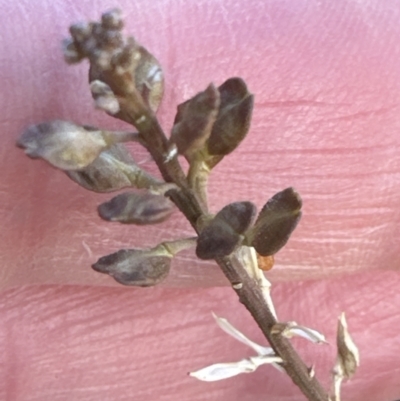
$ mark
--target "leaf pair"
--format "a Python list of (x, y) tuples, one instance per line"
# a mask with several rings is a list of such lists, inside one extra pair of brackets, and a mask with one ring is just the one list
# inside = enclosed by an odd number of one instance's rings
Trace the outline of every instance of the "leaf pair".
[(261, 211), (253, 227), (250, 228), (256, 214), (256, 206), (250, 202), (235, 202), (224, 207), (201, 232), (199, 236), (196, 251), (197, 256), (201, 259), (212, 259), (229, 255), (239, 246), (243, 244), (254, 247), (261, 256), (269, 256), (275, 254), (285, 245), (300, 219), (302, 202), (298, 193), (292, 188), (288, 188), (273, 196), (265, 205)]

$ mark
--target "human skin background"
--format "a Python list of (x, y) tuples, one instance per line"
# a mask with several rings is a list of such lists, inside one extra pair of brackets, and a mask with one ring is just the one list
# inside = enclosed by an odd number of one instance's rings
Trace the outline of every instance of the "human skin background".
[[(262, 367), (255, 373), (216, 383), (201, 383), (187, 376), (187, 372), (216, 362), (233, 361), (252, 355), (250, 350), (226, 336), (213, 321), (210, 311), (225, 317), (252, 338), (263, 343), (262, 335), (213, 263), (197, 262), (190, 252), (176, 260), (171, 276), (162, 288), (146, 289), (125, 288), (115, 285), (110, 278), (91, 271), (90, 266), (100, 256), (125, 247), (151, 246), (162, 240), (193, 234), (177, 212), (170, 221), (151, 227), (121, 226), (100, 221), (95, 207), (110, 196), (86, 192), (43, 161), (31, 161), (13, 146), (22, 128), (31, 123), (58, 118), (113, 128), (127, 127), (93, 108), (87, 85), (87, 65), (65, 66), (58, 46), (70, 23), (88, 18), (95, 19), (112, 5), (125, 10), (127, 30), (160, 59), (166, 75), (166, 92), (159, 116), (167, 132), (171, 126), (177, 104), (205, 88), (211, 80), (218, 85), (231, 76), (242, 76), (257, 99), (250, 133), (238, 150), (215, 169), (210, 184), (210, 203), (215, 212), (232, 200), (252, 200), (260, 208), (276, 191), (294, 185), (304, 199), (304, 217), (287, 246), (276, 257), (276, 268), (268, 275), (274, 283), (273, 295), (280, 319), (297, 321), (324, 332), (332, 345), (319, 347), (299, 340), (294, 343), (310, 365), (314, 363), (318, 377), (327, 385), (335, 354), (334, 340), (337, 316), (345, 309), (350, 329), (361, 353), (361, 366), (354, 379), (343, 388), (343, 401), (393, 401), (400, 396), (400, 353), (399, 236), (400, 60), (400, 4), (395, 1), (302, 1), (260, 1), (216, 0), (189, 2), (167, 0), (153, 1), (86, 2), (38, 0), (11, 3), (1, 0), (2, 38), (0, 42), (1, 118), (0, 243), (0, 311), (1, 317), (0, 400), (81, 400), (192, 400), (297, 401), (303, 397), (287, 377), (272, 368)], [(135, 159), (155, 173), (147, 154), (134, 146)]]

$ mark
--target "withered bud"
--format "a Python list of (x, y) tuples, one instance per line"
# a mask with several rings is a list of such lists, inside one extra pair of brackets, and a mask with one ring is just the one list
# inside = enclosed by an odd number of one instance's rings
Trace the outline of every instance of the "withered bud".
[(90, 89), (93, 97), (95, 101), (95, 107), (103, 110), (112, 115), (118, 113), (120, 110), (120, 106), (118, 101), (111, 89), (108, 85), (103, 82), (99, 80), (95, 80), (90, 83)]
[(91, 267), (96, 271), (103, 273), (108, 274), (121, 284), (144, 287), (153, 286), (163, 281), (168, 275), (170, 268), (172, 256), (165, 251), (160, 251), (156, 248), (145, 250), (132, 249), (128, 250), (125, 249), (101, 258)]
[(99, 155), (104, 150), (109, 147), (109, 143), (103, 132), (99, 130), (88, 130), (83, 127), (70, 122), (58, 120), (46, 122), (31, 126), (26, 129), (17, 141), (17, 146), (24, 148), (27, 155), (33, 158), (43, 158), (54, 166), (63, 170), (79, 170), (91, 164)]
[(261, 211), (254, 226), (247, 236), (247, 242), (256, 249), (259, 254), (263, 256), (267, 256), (272, 255), (279, 251), (287, 242), (291, 234), (297, 225), (301, 217), (301, 213), (302, 201), (299, 194), (292, 188), (288, 188), (273, 196), (265, 205)]
[(179, 105), (171, 136), (171, 143), (176, 145), (179, 154), (189, 155), (202, 147), (211, 134), (212, 127), (217, 116), (220, 102), (220, 96), (216, 87), (211, 83), (205, 91), (199, 93), (189, 100)]
[(221, 85), (218, 89), (220, 93), (221, 101), (219, 112), (210, 136), (207, 142), (208, 152), (212, 155), (226, 155), (230, 153), (237, 147), (247, 134), (250, 124), (254, 101), (254, 96), (249, 92), (245, 83), (241, 78), (230, 78)]
[(96, 192), (110, 192), (115, 191), (132, 186), (138, 188), (149, 188), (152, 186), (160, 185), (162, 182), (137, 166), (134, 160), (126, 148), (121, 144), (117, 144), (102, 152), (95, 161), (83, 169), (76, 171), (66, 171), (66, 174), (74, 181), (86, 189)]
[(338, 374), (344, 378), (349, 379), (354, 375), (360, 363), (359, 351), (349, 333), (346, 320), (344, 312), (339, 318), (337, 332), (337, 352), (338, 352), (336, 365), (335, 370)]
[(98, 206), (98, 212), (101, 218), (110, 221), (116, 221), (121, 223), (143, 225), (159, 223), (166, 220), (171, 215), (174, 210), (174, 205), (170, 200), (163, 196), (149, 193), (137, 193), (127, 192), (121, 194)]
[(234, 202), (224, 207), (201, 232), (198, 238), (196, 250), (196, 255), (201, 259), (213, 259), (231, 254), (240, 244), (243, 238), (242, 234), (249, 228), (253, 221), (256, 213), (256, 206), (250, 202)]

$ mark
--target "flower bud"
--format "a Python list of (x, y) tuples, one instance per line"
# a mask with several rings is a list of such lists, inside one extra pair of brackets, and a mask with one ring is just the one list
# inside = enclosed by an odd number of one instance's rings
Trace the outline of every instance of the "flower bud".
[(121, 194), (102, 204), (98, 208), (98, 212), (101, 218), (110, 221), (116, 221), (122, 223), (143, 225), (159, 223), (166, 220), (171, 215), (174, 210), (174, 204), (164, 196), (147, 193), (137, 193), (127, 192)]
[(297, 225), (301, 217), (301, 212), (302, 202), (298, 193), (292, 188), (288, 188), (273, 196), (265, 205), (261, 211), (253, 228), (247, 235), (247, 243), (254, 247), (259, 254), (263, 256), (267, 256), (272, 255), (279, 251), (287, 242), (291, 234)]
[(67, 38), (62, 41), (62, 49), (64, 57), (64, 59), (68, 64), (72, 64), (79, 63), (84, 57), (77, 47), (75, 43), (71, 38)]
[(220, 108), (210, 136), (207, 142), (208, 151), (210, 155), (226, 155), (232, 152), (240, 143), (246, 135), (249, 129), (254, 101), (254, 96), (248, 92), (245, 82), (240, 78), (230, 78), (221, 85), (218, 89), (220, 93), (221, 101)]
[(96, 271), (103, 273), (108, 274), (121, 284), (144, 287), (153, 286), (163, 281), (168, 275), (170, 268), (172, 256), (165, 252), (159, 251), (155, 249), (144, 250), (132, 249), (127, 250), (125, 249), (109, 255), (100, 258), (92, 267)]
[(242, 235), (251, 225), (256, 212), (256, 207), (250, 202), (234, 202), (224, 207), (200, 233), (197, 243), (196, 254), (201, 259), (212, 259), (229, 255), (239, 246), (242, 240)]
[(101, 19), (101, 24), (104, 28), (112, 30), (113, 29), (117, 30), (121, 30), (123, 28), (123, 24), (122, 13), (120, 9), (114, 8), (102, 14)]
[(102, 152), (95, 161), (83, 169), (74, 171), (66, 171), (67, 176), (78, 184), (86, 189), (96, 192), (110, 192), (119, 190), (128, 187), (147, 188), (161, 184), (162, 182), (137, 166), (133, 158), (123, 144), (117, 144)]
[(95, 80), (90, 83), (90, 89), (93, 97), (95, 101), (96, 108), (101, 109), (112, 115), (117, 114), (120, 110), (120, 106), (118, 101), (111, 89), (108, 85), (103, 82), (98, 80)]
[(63, 170), (79, 170), (91, 164), (99, 155), (104, 150), (109, 147), (109, 143), (100, 130), (90, 130), (70, 122), (58, 120), (42, 123), (28, 127), (19, 138), (17, 142), (17, 146), (24, 148), (27, 155), (33, 158), (42, 158), (54, 166)]
[(213, 84), (210, 84), (205, 91), (199, 93), (194, 97), (178, 106), (178, 112), (176, 116), (171, 136), (171, 143), (176, 145), (179, 154), (189, 155), (202, 147), (211, 134), (212, 127), (217, 116), (220, 102), (220, 96), (218, 91)]

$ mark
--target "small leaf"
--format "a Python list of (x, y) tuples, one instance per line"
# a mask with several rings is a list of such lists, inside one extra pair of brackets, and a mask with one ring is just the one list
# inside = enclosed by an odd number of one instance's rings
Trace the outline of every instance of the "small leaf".
[(213, 84), (210, 84), (205, 91), (199, 93), (189, 100), (178, 106), (178, 110), (171, 136), (171, 143), (177, 147), (179, 154), (189, 155), (203, 146), (205, 142), (211, 134), (211, 130), (217, 116), (220, 100), (220, 96), (218, 91)]
[(301, 217), (301, 210), (302, 202), (300, 196), (293, 188), (288, 188), (273, 196), (265, 205), (261, 211), (253, 228), (249, 234), (249, 242), (261, 256), (269, 256), (274, 254), (280, 250), (287, 242), (291, 234), (297, 225)]
[(116, 221), (121, 223), (143, 225), (159, 223), (166, 220), (171, 215), (174, 210), (174, 204), (168, 199), (165, 196), (148, 193), (137, 193), (127, 192), (116, 196), (109, 201), (99, 205), (98, 210), (100, 217), (109, 221)]
[(95, 270), (102, 273), (108, 274), (118, 282), (125, 285), (139, 286), (144, 287), (153, 286), (163, 281), (168, 275), (170, 268), (172, 256), (165, 251), (161, 252), (157, 248), (149, 250), (125, 249), (101, 258), (91, 267)]
[(256, 211), (256, 207), (250, 202), (234, 202), (224, 207), (201, 232), (198, 239), (196, 251), (196, 255), (201, 259), (207, 260), (228, 255), (232, 253), (239, 245), (242, 239), (242, 235), (250, 226), (254, 218)]
[(226, 155), (232, 152), (241, 142), (247, 134), (249, 129), (254, 101), (254, 96), (248, 92), (245, 82), (240, 78), (230, 78), (218, 88), (221, 96), (221, 103), (217, 119), (213, 127), (209, 140), (207, 141), (208, 151), (210, 155)]

